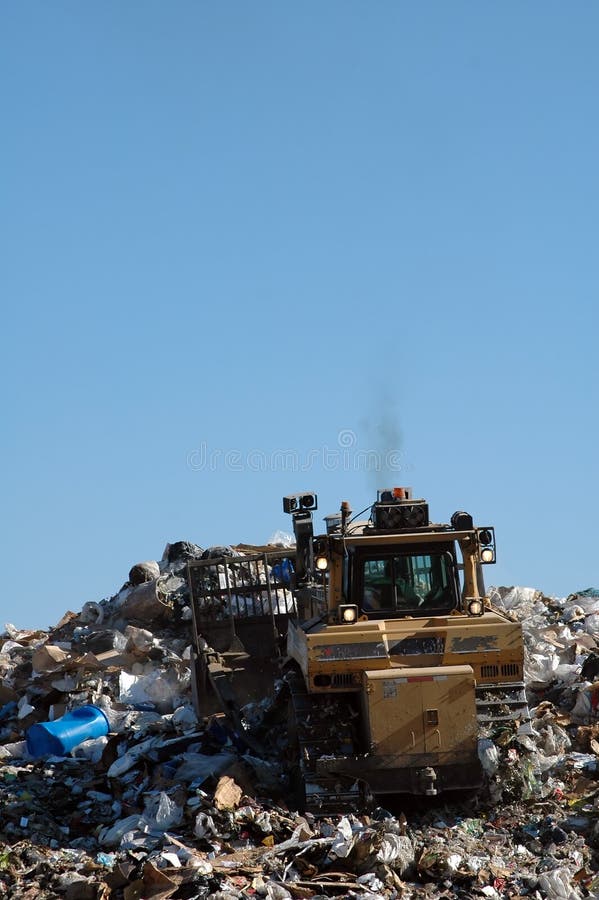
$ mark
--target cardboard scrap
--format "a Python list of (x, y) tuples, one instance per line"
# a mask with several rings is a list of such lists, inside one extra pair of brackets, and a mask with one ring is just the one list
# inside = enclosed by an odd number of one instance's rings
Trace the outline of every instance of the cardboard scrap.
[(59, 647), (51, 644), (45, 644), (35, 651), (32, 658), (32, 667), (34, 672), (41, 673), (50, 672), (62, 667), (66, 661), (70, 658), (70, 654)]
[(233, 809), (239, 806), (243, 792), (242, 790), (231, 777), (224, 775), (219, 779), (214, 796), (214, 803), (216, 808), (220, 810)]

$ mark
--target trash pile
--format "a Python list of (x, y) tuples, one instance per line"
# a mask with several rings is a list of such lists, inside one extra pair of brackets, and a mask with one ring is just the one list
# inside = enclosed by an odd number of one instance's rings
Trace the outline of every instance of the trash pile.
[(218, 717), (198, 722), (192, 701), (190, 605), (185, 575), (187, 560), (202, 557), (202, 548), (180, 541), (167, 547), (162, 561), (135, 564), (124, 587), (114, 597), (66, 614), (51, 631), (23, 631), (8, 624), (0, 640), (0, 802), (0, 896), (36, 900), (61, 897), (70, 900), (210, 898), (224, 900), (243, 897), (290, 898), (349, 897), (382, 898), (527, 897), (569, 900), (599, 895), (599, 591), (587, 590), (559, 601), (526, 588), (494, 589), (492, 599), (499, 609), (523, 622), (526, 639), (526, 680), (532, 719), (528, 728), (496, 728), (480, 741), (480, 757), (489, 781), (477, 797), (406, 801), (391, 809), (318, 818), (292, 809), (282, 764), (285, 732), (273, 726), (269, 701), (246, 712), (255, 722), (263, 718), (270, 737), (269, 752), (259, 757)]

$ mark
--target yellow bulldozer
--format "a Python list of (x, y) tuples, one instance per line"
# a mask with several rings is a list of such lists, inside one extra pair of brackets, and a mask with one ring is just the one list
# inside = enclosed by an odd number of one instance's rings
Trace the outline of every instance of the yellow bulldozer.
[(283, 499), (283, 509), (292, 516), (295, 548), (241, 546), (189, 563), (188, 572), (194, 627), (194, 697), (199, 715), (225, 714), (252, 747), (251, 729), (244, 717), (244, 707), (272, 694), (277, 679), (284, 679), (288, 697), (289, 768), (300, 806), (316, 811), (355, 809), (390, 794), (435, 795), (444, 791), (477, 788), (484, 778), (478, 754), (478, 740), (498, 726), (525, 724), (528, 714), (523, 678), (523, 644), (521, 626), (492, 607), (483, 587), (482, 566), (496, 562), (495, 529), (475, 526), (469, 513), (456, 511), (448, 524), (431, 524), (427, 501), (413, 498), (411, 488), (380, 489), (366, 521), (353, 516), (348, 502), (343, 502), (339, 513), (325, 517), (326, 532), (314, 535), (315, 492), (292, 494)]

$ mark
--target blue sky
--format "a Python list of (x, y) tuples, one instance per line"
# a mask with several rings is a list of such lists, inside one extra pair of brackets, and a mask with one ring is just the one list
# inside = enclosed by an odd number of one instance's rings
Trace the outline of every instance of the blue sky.
[(348, 498), (356, 511), (368, 505), (377, 487), (405, 483), (430, 501), (433, 519), (447, 521), (456, 508), (497, 529), (499, 563), (486, 574), (489, 583), (529, 585), (560, 596), (598, 583), (596, 543), (599, 502), (597, 400), (599, 144), (599, 9), (596, 4), (435, 2), (139, 2), (58, 2), (5, 4), (0, 14), (1, 189), (3, 438), (0, 622), (46, 628), (68, 610), (116, 592), (137, 560), (160, 557), (166, 541), (261, 542), (290, 524), (282, 512), (282, 494), (316, 489), (323, 516)]

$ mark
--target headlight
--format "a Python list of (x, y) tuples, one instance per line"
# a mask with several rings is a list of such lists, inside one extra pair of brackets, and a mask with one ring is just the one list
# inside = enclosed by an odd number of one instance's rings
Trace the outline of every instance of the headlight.
[(356, 622), (358, 617), (358, 607), (355, 605), (340, 605), (338, 609), (339, 619), (341, 624), (352, 624)]
[(477, 528), (477, 534), (479, 546), (479, 559), (482, 564), (496, 563), (496, 550), (494, 529), (491, 527)]
[(467, 608), (468, 615), (473, 616), (481, 616), (484, 611), (484, 606), (483, 602), (479, 599), (473, 599), (468, 601)]
[(321, 571), (325, 571), (328, 567), (328, 561), (327, 557), (323, 556), (318, 556), (315, 560), (315, 565), (317, 570)]

